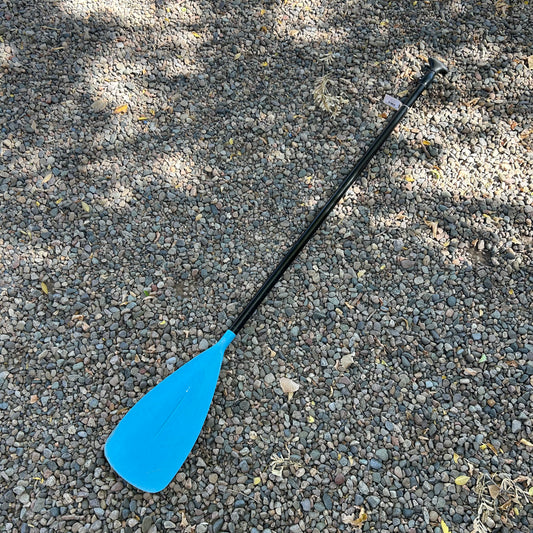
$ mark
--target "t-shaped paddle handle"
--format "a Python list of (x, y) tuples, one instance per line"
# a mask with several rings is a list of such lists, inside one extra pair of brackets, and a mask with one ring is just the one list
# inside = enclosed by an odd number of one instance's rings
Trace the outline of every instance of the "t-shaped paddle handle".
[(448, 69), (443, 63), (438, 60), (433, 58), (429, 58), (428, 63), (429, 61), (429, 69), (437, 74), (440, 74), (445, 75), (448, 73)]

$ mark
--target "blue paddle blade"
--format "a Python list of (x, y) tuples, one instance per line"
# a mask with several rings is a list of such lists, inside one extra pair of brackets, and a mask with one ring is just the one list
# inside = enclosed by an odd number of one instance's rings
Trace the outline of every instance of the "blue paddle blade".
[(229, 329), (215, 345), (193, 358), (161, 382), (136, 403), (127, 413), (109, 437), (105, 445), (105, 455), (112, 468), (127, 482), (145, 492), (159, 492), (169, 484), (189, 454), (199, 435), (210, 407), (218, 379), (224, 352), (236, 335)]

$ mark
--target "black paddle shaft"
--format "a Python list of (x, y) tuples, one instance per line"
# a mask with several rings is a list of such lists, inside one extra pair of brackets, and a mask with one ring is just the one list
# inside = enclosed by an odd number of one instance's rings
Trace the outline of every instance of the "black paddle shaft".
[(385, 127), (357, 163), (313, 220), (287, 252), (276, 268), (267, 279), (235, 321), (230, 328), (233, 333), (238, 333), (294, 260), (323, 223), (333, 209), (355, 181), (365, 169), (370, 161), (390, 135), (409, 109), (423, 92), (431, 83), (437, 74), (447, 74), (447, 67), (439, 61), (434, 59), (429, 59), (428, 70), (419, 82), (417, 87), (410, 96), (404, 99), (401, 106), (393, 115)]

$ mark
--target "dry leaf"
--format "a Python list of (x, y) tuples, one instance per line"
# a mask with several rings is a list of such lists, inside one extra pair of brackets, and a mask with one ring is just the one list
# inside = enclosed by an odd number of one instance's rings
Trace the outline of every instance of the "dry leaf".
[(459, 486), (462, 486), (467, 484), (470, 479), (470, 477), (465, 475), (462, 475), (455, 478), (455, 484)]
[(53, 175), (52, 173), (47, 173), (43, 179), (42, 182), (43, 184), (49, 182)]
[(488, 486), (488, 490), (491, 496), (495, 501), (500, 493), (500, 488), (498, 485), (494, 484)]
[(498, 451), (495, 446), (490, 443), (487, 443), (487, 447), (496, 455), (498, 455)]
[(49, 293), (48, 287), (47, 287), (46, 283), (42, 282), (41, 283), (41, 288), (44, 293), (47, 294)]
[(524, 445), (529, 447), (533, 447), (533, 443), (529, 441), (524, 438), (522, 438), (519, 442), (520, 444), (524, 444)]
[(234, 60), (238, 60), (240, 58), (242, 54), (240, 52), (236, 54), (235, 53)]
[(415, 179), (410, 175), (406, 175), (405, 178), (406, 181), (411, 183), (415, 181)]
[(354, 359), (352, 355), (350, 354), (346, 354), (341, 358), (340, 363), (340, 367), (342, 370), (346, 370), (354, 363)]
[(528, 58), (528, 65), (529, 69), (533, 69), (533, 55), (530, 55)]
[(127, 112), (128, 108), (128, 104), (124, 104), (120, 106), (119, 106), (114, 109), (113, 113), (118, 114), (123, 114)]
[(364, 508), (360, 508), (359, 514), (358, 518), (355, 518), (354, 514), (348, 515), (344, 515), (342, 518), (343, 523), (349, 525), (356, 527), (359, 527), (367, 520), (368, 516), (366, 512), (365, 513)]
[(181, 515), (181, 521), (180, 526), (183, 527), (187, 527), (189, 525), (184, 512), (182, 510)]
[(288, 378), (282, 377), (284, 378), (280, 378), (280, 384), (282, 391), (288, 395), (288, 400), (290, 401), (292, 399), (294, 392), (298, 391), (300, 386), (299, 385), (299, 384)]
[(199, 38), (201, 37), (201, 35), (194, 31), (193, 30), (192, 34), (194, 37)]
[(81, 204), (82, 207), (85, 212), (90, 212), (91, 208), (90, 207), (86, 202), (82, 201)]
[(426, 146), (430, 146), (431, 144), (431, 142), (426, 140), (424, 140), (423, 139), (422, 144)]
[(450, 530), (446, 523), (441, 518), (441, 524), (440, 522), (441, 528), (443, 533), (450, 533)]
[(464, 373), (471, 376), (476, 376), (480, 371), (479, 369), (465, 368)]
[(454, 462), (457, 464), (460, 457), (457, 453), (454, 452), (453, 457)]
[(439, 222), (434, 221), (430, 221), (424, 220), (425, 224), (432, 229), (432, 234), (434, 239), (435, 238), (437, 237), (438, 223)]

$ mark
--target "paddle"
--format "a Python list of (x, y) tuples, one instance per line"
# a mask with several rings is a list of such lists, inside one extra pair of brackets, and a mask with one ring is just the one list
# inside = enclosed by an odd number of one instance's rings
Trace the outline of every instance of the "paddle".
[(410, 96), (404, 100), (381, 132), (325, 205), (285, 255), (274, 271), (263, 284), (230, 328), (215, 345), (195, 357), (161, 382), (136, 403), (124, 417), (109, 437), (105, 446), (105, 455), (113, 469), (130, 484), (146, 492), (158, 492), (169, 484), (187, 457), (197, 440), (210, 407), (218, 379), (225, 350), (296, 257), (364, 169), (412, 105), (433, 80), (436, 74), (446, 74), (447, 69), (440, 61), (429, 59), (428, 70)]

